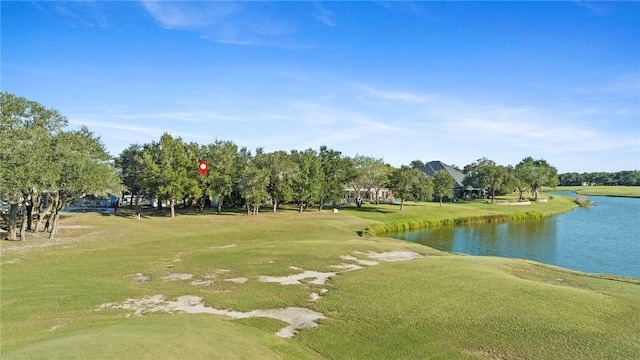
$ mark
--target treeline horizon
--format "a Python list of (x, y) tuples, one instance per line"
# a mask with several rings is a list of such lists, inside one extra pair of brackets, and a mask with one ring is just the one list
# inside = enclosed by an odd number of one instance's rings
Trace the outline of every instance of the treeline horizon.
[[(378, 203), (380, 190), (388, 188), (399, 201), (401, 211), (405, 200), (423, 201), (453, 196), (454, 179), (445, 171), (430, 177), (420, 170), (424, 165), (421, 160), (414, 160), (408, 165), (393, 167), (380, 158), (361, 155), (350, 157), (325, 146), (315, 149), (265, 152), (261, 147), (253, 151), (229, 141), (220, 140), (204, 145), (194, 142), (186, 142), (165, 132), (159, 140), (141, 145), (133, 144), (114, 157), (108, 153), (100, 139), (84, 126), (77, 130), (67, 130), (68, 120), (56, 110), (47, 108), (36, 102), (1, 91), (2, 116), (0, 123), (0, 200), (9, 204), (9, 214), (0, 213), (9, 230), (8, 238), (15, 241), (18, 219), (22, 219), (19, 238), (24, 239), (27, 230), (42, 231), (43, 221), (51, 222), (50, 238), (56, 233), (60, 211), (72, 201), (90, 195), (111, 194), (154, 197), (169, 204), (173, 218), (176, 203), (203, 208), (216, 202), (219, 214), (224, 204), (246, 207), (248, 215), (257, 214), (261, 205), (270, 199), (274, 213), (282, 203), (296, 203), (300, 212), (313, 207), (320, 211), (325, 203), (337, 203), (343, 200), (347, 189), (353, 196), (350, 200), (360, 207), (364, 202), (363, 194), (374, 194), (373, 202)], [(519, 190), (521, 200), (528, 190), (535, 199), (542, 186), (555, 186), (559, 181), (556, 168), (541, 159), (526, 158), (516, 165), (500, 165), (485, 157), (463, 167), (465, 186), (480, 187), (495, 200), (495, 195)], [(202, 176), (197, 166), (203, 160), (209, 164), (209, 170)], [(30, 223), (35, 212), (40, 215), (35, 226)], [(22, 215), (17, 215), (20, 207), (25, 210)]]
[(571, 172), (563, 173), (558, 175), (559, 181), (559, 185), (564, 186), (578, 186), (585, 185), (590, 186), (594, 185), (609, 186), (640, 186), (640, 170), (628, 170), (630, 171), (608, 172), (582, 172), (584, 173)]

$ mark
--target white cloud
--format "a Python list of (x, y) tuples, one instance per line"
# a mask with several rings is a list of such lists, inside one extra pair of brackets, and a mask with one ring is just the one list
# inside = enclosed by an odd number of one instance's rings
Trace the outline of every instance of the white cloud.
[(318, 2), (314, 2), (314, 12), (312, 16), (317, 19), (325, 25), (331, 27), (336, 27), (334, 19), (333, 20), (334, 15), (331, 11), (327, 10), (322, 4)]
[(411, 103), (422, 103), (426, 102), (430, 99), (421, 95), (415, 94), (408, 92), (401, 92), (385, 91), (379, 90), (369, 86), (363, 85), (352, 85), (355, 87), (365, 91), (367, 95), (378, 98), (383, 100), (396, 101), (401, 101)]
[(181, 121), (197, 123), (221, 121), (226, 121), (243, 122), (244, 120), (237, 117), (219, 114), (207, 111), (185, 111), (183, 112), (148, 113), (132, 114), (119, 114), (113, 115), (114, 118), (130, 120), (157, 120), (161, 119), (166, 120)]
[(225, 17), (230, 15), (239, 10), (237, 3), (212, 1), (200, 2), (149, 1), (142, 1), (141, 3), (146, 11), (163, 27), (170, 29), (189, 29), (194, 30), (206, 26), (215, 24)]
[(249, 45), (278, 47), (289, 49), (306, 49), (312, 47), (295, 40), (292, 36), (297, 32), (296, 18), (286, 17), (272, 13), (264, 3), (244, 3), (220, 1), (141, 1), (142, 6), (161, 27), (168, 29), (174, 29), (194, 31), (200, 34), (201, 38), (225, 44), (249, 46)]

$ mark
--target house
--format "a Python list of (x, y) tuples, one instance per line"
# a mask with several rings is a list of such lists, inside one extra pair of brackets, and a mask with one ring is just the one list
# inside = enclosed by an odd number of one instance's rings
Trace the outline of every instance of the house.
[(445, 171), (453, 177), (454, 181), (454, 197), (461, 198), (466, 195), (474, 195), (479, 196), (482, 194), (483, 188), (470, 185), (465, 186), (463, 183), (466, 176), (454, 168), (440, 161), (432, 161), (427, 163), (422, 168), (418, 168), (430, 177), (432, 177), (439, 171)]

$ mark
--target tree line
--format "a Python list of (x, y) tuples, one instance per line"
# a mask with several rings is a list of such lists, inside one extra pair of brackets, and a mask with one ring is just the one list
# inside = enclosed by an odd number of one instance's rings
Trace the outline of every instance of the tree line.
[(625, 186), (640, 186), (640, 170), (633, 170), (631, 171), (607, 172), (575, 173), (577, 172), (564, 173), (559, 175), (559, 185), (566, 186), (597, 185), (612, 186), (620, 185)]
[[(261, 205), (270, 200), (272, 212), (276, 212), (282, 203), (295, 203), (300, 212), (310, 208), (322, 209), (324, 204), (342, 202), (347, 191), (353, 194), (353, 202), (360, 208), (364, 202), (365, 195), (374, 192), (374, 202), (379, 203), (378, 193), (384, 188), (389, 188), (403, 200), (409, 198), (426, 201), (432, 194), (431, 180), (422, 172), (408, 167), (395, 169), (380, 159), (362, 155), (352, 157), (344, 156), (339, 151), (323, 146), (317, 149), (266, 152), (260, 147), (253, 152), (230, 141), (217, 140), (213, 143), (205, 145), (184, 142), (181, 138), (165, 133), (156, 141), (142, 145), (132, 144), (115, 159), (115, 165), (121, 175), (123, 183), (131, 195), (130, 201), (132, 206), (141, 196), (157, 199), (160, 207), (164, 201), (170, 208), (171, 217), (175, 216), (175, 205), (204, 208), (216, 204), (218, 213), (226, 206), (234, 207), (245, 206), (248, 216), (257, 214)], [(204, 161), (210, 165), (206, 174), (200, 174), (196, 164)]]
[[(24, 239), (26, 230), (41, 231), (49, 229), (51, 239), (56, 235), (60, 211), (72, 201), (88, 195), (130, 194), (130, 206), (136, 205), (141, 197), (157, 199), (159, 208), (165, 202), (174, 218), (176, 205), (203, 209), (215, 205), (219, 215), (224, 206), (245, 208), (248, 216), (258, 214), (261, 205), (270, 199), (271, 211), (276, 212), (282, 203), (294, 203), (300, 212), (310, 208), (322, 210), (324, 204), (342, 202), (347, 192), (352, 202), (360, 208), (372, 192), (371, 202), (380, 203), (380, 191), (387, 188), (399, 202), (401, 211), (406, 200), (441, 200), (453, 196), (454, 179), (444, 170), (429, 178), (421, 169), (424, 165), (419, 159), (397, 168), (385, 163), (383, 159), (363, 155), (345, 156), (339, 151), (323, 146), (317, 149), (266, 152), (260, 147), (253, 151), (225, 139), (204, 145), (183, 140), (166, 133), (157, 140), (144, 144), (131, 144), (114, 159), (108, 154), (99, 139), (84, 126), (77, 130), (66, 130), (67, 119), (55, 110), (48, 109), (36, 102), (2, 92), (2, 115), (0, 127), (0, 200), (10, 205), (7, 213), (0, 212), (8, 228), (8, 238), (14, 241), (19, 226), (20, 239)], [(529, 190), (536, 199), (541, 186), (556, 186), (558, 178), (556, 169), (544, 160), (527, 157), (515, 166), (503, 166), (484, 158), (464, 167), (464, 185), (484, 189), (494, 201), (496, 194), (520, 191), (520, 198)], [(198, 165), (202, 160), (210, 165), (204, 176), (199, 172)], [(38, 220), (32, 224), (35, 212)]]
[[(0, 95), (1, 107), (0, 132), (0, 200), (8, 204), (8, 213), (1, 213), (7, 227), (9, 240), (15, 240), (19, 228), (20, 239), (24, 240), (28, 229), (35, 231), (44, 231), (45, 227), (50, 230), (49, 238), (53, 238), (57, 233), (60, 211), (73, 200), (81, 198), (89, 194), (104, 195), (108, 192), (118, 193), (122, 190), (120, 179), (109, 155), (97, 137), (83, 126), (78, 130), (65, 130), (68, 120), (56, 110), (48, 109), (38, 103), (3, 91)], [(35, 206), (38, 217), (37, 222), (33, 224)], [(51, 198), (48, 202), (42, 201), (44, 197)], [(44, 203), (50, 204), (45, 208)]]

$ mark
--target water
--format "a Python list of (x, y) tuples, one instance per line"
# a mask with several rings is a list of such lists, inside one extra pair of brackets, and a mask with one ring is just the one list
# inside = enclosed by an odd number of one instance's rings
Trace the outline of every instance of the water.
[(499, 223), (440, 228), (396, 234), (397, 238), (422, 244), (445, 251), (475, 255), (486, 255), (529, 259), (548, 264), (585, 272), (619, 275), (640, 278), (640, 199), (596, 196), (588, 196), (596, 205), (589, 208), (580, 208), (570, 212), (540, 220)]

